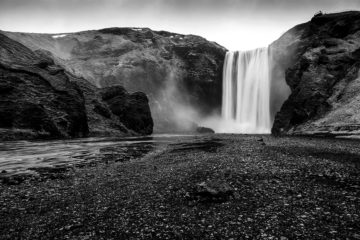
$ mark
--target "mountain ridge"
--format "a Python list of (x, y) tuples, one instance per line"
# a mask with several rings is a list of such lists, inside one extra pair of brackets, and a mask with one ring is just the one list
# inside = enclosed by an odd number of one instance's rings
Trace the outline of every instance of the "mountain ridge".
[(194, 121), (200, 117), (210, 115), (214, 112), (220, 112), (221, 104), (222, 67), (226, 50), (217, 43), (208, 41), (201, 36), (179, 34), (166, 31), (153, 31), (148, 28), (106, 28), (104, 29), (84, 31), (68, 34), (60, 34), (61, 37), (53, 38), (56, 34), (17, 33), (6, 32), (7, 36), (24, 44), (34, 51), (40, 51), (52, 58), (69, 72), (77, 76), (82, 77), (98, 87), (107, 87), (117, 85), (121, 85), (131, 92), (141, 91), (146, 93), (150, 100), (150, 105), (155, 124), (155, 132), (171, 132), (193, 130)]

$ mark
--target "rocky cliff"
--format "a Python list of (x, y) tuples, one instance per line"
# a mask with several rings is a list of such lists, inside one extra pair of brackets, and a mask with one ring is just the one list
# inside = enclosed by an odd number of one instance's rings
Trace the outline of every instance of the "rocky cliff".
[(0, 139), (37, 138), (82, 137), (87, 135), (89, 130), (86, 119), (86, 112), (84, 104), (84, 97), (78, 86), (71, 82), (62, 69), (56, 66), (51, 59), (37, 54), (20, 44), (0, 34), (0, 51), (1, 55), (0, 62), (0, 126), (1, 130)]
[(115, 86), (111, 87), (103, 88), (101, 91), (102, 100), (107, 103), (108, 106), (111, 111), (127, 128), (139, 133), (146, 135), (153, 133), (153, 120), (150, 116), (151, 116), (151, 112), (148, 103), (148, 99), (146, 95), (141, 92), (137, 92), (130, 94), (121, 86)]
[[(21, 43), (47, 59), (54, 59), (55, 63), (65, 69), (66, 75), (79, 85), (84, 95), (90, 133), (106, 133), (108, 129), (118, 129), (119, 133), (137, 131), (141, 133), (149, 133), (153, 123), (156, 132), (173, 132), (190, 128), (196, 129), (196, 121), (201, 116), (206, 116), (219, 111), (221, 106), (222, 70), (226, 49), (214, 43), (197, 36), (177, 34), (163, 31), (153, 31), (147, 28), (110, 28), (99, 30), (59, 34), (37, 34), (2, 32), (9, 37)], [(272, 60), (271, 112), (277, 112), (272, 130), (273, 134), (301, 134), (344, 135), (360, 133), (360, 79), (359, 75), (360, 63), (360, 12), (344, 12), (332, 14), (317, 14), (308, 22), (297, 26), (287, 32), (279, 39), (270, 45)], [(146, 107), (146, 100), (143, 94), (128, 95), (122, 87), (108, 88), (120, 85), (131, 92), (143, 92), (148, 95), (150, 108), (154, 119), (154, 123), (147, 117), (142, 116), (140, 109), (149, 117), (150, 111)], [(123, 112), (130, 112), (131, 116), (124, 116)], [(132, 121), (138, 121), (136, 126)], [(120, 95), (113, 96), (115, 92)]]
[[(152, 133), (152, 121), (147, 98), (144, 94), (139, 93), (129, 94), (125, 91), (114, 93), (113, 97), (121, 97), (121, 101), (116, 102), (126, 110), (119, 119), (118, 112), (113, 111), (111, 106), (103, 98), (103, 93), (110, 90), (101, 91), (84, 79), (75, 77), (62, 67), (55, 64), (52, 58), (48, 57), (43, 51), (32, 51), (23, 45), (1, 34), (0, 36), (0, 139), (5, 140), (18, 139), (51, 138), (64, 138), (106, 135), (147, 134)], [(136, 127), (127, 123), (129, 118)]]
[(84, 95), (89, 129), (89, 136), (109, 136), (142, 135), (150, 135), (153, 131), (153, 121), (150, 110), (147, 96), (141, 92), (129, 93), (121, 86), (114, 86), (101, 89), (95, 86), (85, 79), (72, 76), (71, 80), (79, 86)]
[(276, 115), (272, 131), (275, 134), (306, 134), (339, 135), (355, 134), (360, 132), (360, 77), (359, 73), (360, 65), (360, 12), (344, 12), (332, 14), (319, 14), (313, 17), (310, 22), (299, 25), (289, 31), (271, 45), (271, 49), (277, 66), (275, 68), (285, 73), (285, 79), (292, 92)]
[(226, 49), (216, 44), (198, 36), (177, 34), (163, 31), (153, 31), (147, 28), (109, 28), (99, 30), (60, 34), (36, 34), (3, 32), (9, 37), (20, 42), (34, 51), (39, 50), (55, 59), (55, 62), (63, 67), (69, 72), (78, 77), (86, 79), (97, 87), (105, 87), (120, 85), (131, 92), (141, 91), (147, 94), (155, 124), (155, 130), (159, 132), (173, 132), (195, 126), (191, 121), (196, 121), (199, 116), (204, 116), (220, 111), (221, 106), (222, 70)]

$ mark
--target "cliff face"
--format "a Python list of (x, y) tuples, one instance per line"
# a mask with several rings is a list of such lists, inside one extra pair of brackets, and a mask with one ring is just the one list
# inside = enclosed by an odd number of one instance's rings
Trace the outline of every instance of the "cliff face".
[(98, 87), (105, 87), (120, 85), (131, 92), (141, 91), (147, 95), (157, 131), (175, 131), (183, 128), (177, 123), (195, 119), (188, 114), (197, 113), (201, 115), (207, 115), (220, 110), (221, 106), (222, 70), (226, 50), (221, 46), (197, 36), (176, 34), (163, 31), (155, 31), (145, 28), (109, 28), (96, 31), (89, 31), (74, 33), (53, 35), (47, 34), (36, 34), (3, 32), (9, 37), (18, 41), (33, 50), (39, 50), (48, 55), (52, 56), (58, 64), (74, 75), (85, 79)]
[[(131, 132), (150, 133), (153, 123), (157, 132), (173, 132), (196, 126), (191, 120), (196, 120), (197, 114), (205, 116), (220, 110), (221, 104), (223, 63), (226, 49), (214, 43), (197, 36), (183, 35), (161, 31), (155, 31), (145, 28), (110, 28), (102, 30), (63, 34), (36, 34), (4, 32), (7, 36), (20, 42), (45, 59), (54, 59), (56, 63), (66, 70), (65, 75), (79, 86), (84, 95), (90, 133), (105, 133), (110, 129), (117, 129), (118, 133)], [(271, 112), (277, 112), (272, 130), (273, 134), (352, 134), (360, 131), (360, 79), (359, 75), (360, 63), (360, 12), (345, 12), (333, 14), (317, 15), (309, 22), (297, 26), (285, 33), (281, 38), (270, 45), (273, 66), (272, 67)], [(147, 100), (143, 94), (129, 94), (121, 87), (111, 88), (120, 85), (131, 92), (143, 92), (147, 94), (151, 112), (147, 107)], [(46, 64), (42, 63), (37, 67), (51, 71)], [(130, 116), (125, 116), (123, 112), (129, 112)], [(111, 96), (115, 91), (119, 96)], [(154, 123), (150, 120), (152, 114)]]
[(0, 126), (1, 130), (0, 139), (36, 138), (57, 137), (82, 137), (88, 135), (88, 128), (84, 103), (84, 98), (79, 88), (74, 84), (70, 82), (63, 69), (56, 66), (51, 59), (37, 54), (28, 49), (22, 45), (0, 34), (0, 51), (1, 55), (0, 62)]
[(148, 102), (147, 96), (143, 93), (137, 92), (130, 94), (121, 86), (116, 86), (100, 89), (90, 83), (85, 79), (72, 76), (72, 81), (78, 85), (83, 93), (85, 100), (85, 104), (87, 115), (87, 119), (89, 127), (89, 136), (115, 136), (138, 135), (147, 135), (153, 133), (153, 122)]
[(271, 45), (272, 51), (276, 60), (278, 69), (282, 69), (285, 73), (286, 82), (290, 88), (291, 93), (276, 116), (272, 131), (275, 134), (351, 134), (360, 132), (360, 78), (359, 74), (360, 64), (360, 12), (346, 12), (333, 14), (317, 15), (309, 22), (295, 27)]
[[(117, 102), (121, 106), (125, 106), (124, 118), (119, 119), (116, 113), (112, 113), (111, 108), (102, 98), (100, 91), (84, 79), (74, 77), (58, 65), (42, 51), (32, 51), (23, 45), (1, 34), (0, 36), (0, 140), (43, 138), (64, 138), (107, 135), (142, 134), (149, 134), (153, 131), (147, 97), (142, 94), (140, 98), (135, 97), (140, 94), (131, 95), (126, 92), (120, 94), (124, 102)], [(130, 118), (137, 127), (129, 126), (125, 127), (125, 118)], [(140, 110), (143, 118), (138, 117)], [(143, 119), (147, 120), (144, 125)]]
[(114, 86), (112, 87), (105, 88), (101, 90), (102, 100), (106, 102), (112, 113), (117, 116), (122, 123), (129, 129), (134, 131), (145, 135), (153, 133), (153, 121), (148, 103), (148, 99), (146, 95), (141, 92), (137, 92), (130, 94), (121, 86)]

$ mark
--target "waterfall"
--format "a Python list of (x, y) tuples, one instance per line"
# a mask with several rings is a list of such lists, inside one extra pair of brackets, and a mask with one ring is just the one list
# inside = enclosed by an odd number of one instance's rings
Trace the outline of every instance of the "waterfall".
[(260, 48), (251, 51), (231, 52), (227, 52), (225, 59), (223, 74), (223, 88), (222, 111), (223, 126), (220, 132), (237, 133), (270, 133), (271, 129), (270, 112), (270, 83), (269, 60), (269, 53), (267, 48)]

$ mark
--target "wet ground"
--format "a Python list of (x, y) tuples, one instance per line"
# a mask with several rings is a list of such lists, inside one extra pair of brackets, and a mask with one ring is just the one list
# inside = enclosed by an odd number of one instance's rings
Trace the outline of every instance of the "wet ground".
[(92, 138), (69, 140), (39, 141), (12, 141), (0, 143), (0, 178), (4, 183), (13, 184), (19, 183), (30, 178), (63, 178), (65, 173), (74, 167), (81, 168), (85, 166), (94, 165), (98, 163), (121, 162), (139, 158), (151, 152), (156, 152), (170, 144), (173, 144), (178, 141), (186, 141), (186, 139), (192, 139), (193, 135), (171, 135), (164, 134), (145, 137), (111, 138)]
[[(125, 147), (121, 141), (97, 140), (76, 140), (73, 155), (64, 142), (57, 144), (43, 143), (38, 149), (49, 147), (52, 153), (59, 152), (65, 168), (61, 177), (53, 177), (57, 174), (47, 172), (48, 177), (26, 178), (22, 181), (8, 182), (4, 181), (0, 186), (0, 239), (281, 239), (360, 239), (360, 141), (349, 140), (291, 137), (277, 138), (271, 136), (231, 135), (206, 135), (202, 136), (171, 137), (136, 140)], [(57, 169), (53, 155), (44, 157), (49, 151), (37, 152), (43, 159), (50, 158), (52, 169)], [(26, 157), (26, 147), (14, 147), (14, 154), (17, 150)], [(42, 165), (33, 170), (41, 176)], [(75, 158), (80, 153), (90, 158), (85, 161), (83, 157)], [(13, 169), (7, 165), (9, 172)], [(11, 155), (7, 147), (7, 155)], [(70, 156), (72, 160), (65, 160)]]

